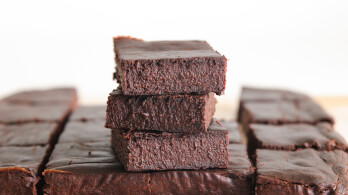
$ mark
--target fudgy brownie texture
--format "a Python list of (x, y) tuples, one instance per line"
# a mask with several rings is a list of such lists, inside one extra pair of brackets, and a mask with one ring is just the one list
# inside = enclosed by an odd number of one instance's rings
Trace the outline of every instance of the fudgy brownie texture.
[(328, 151), (321, 151), (319, 152), (312, 149), (306, 149), (293, 152), (287, 151), (281, 151), (258, 149), (257, 152), (256, 183), (255, 194), (261, 195), (264, 194), (340, 194), (348, 194), (348, 165), (348, 157), (346, 152), (340, 150)]
[(115, 76), (121, 87), (124, 95), (153, 95), (176, 94), (189, 94), (194, 93), (205, 94), (209, 92), (214, 92), (218, 94), (223, 93), (225, 86), (227, 62), (226, 58), (215, 51), (211, 47), (206, 41), (155, 41), (147, 42), (137, 39), (126, 37), (114, 37), (114, 49), (116, 57), (116, 72)]
[(215, 111), (216, 100), (213, 93), (210, 93), (202, 95), (182, 95), (146, 96), (124, 96), (120, 90), (115, 90), (110, 95), (108, 101), (105, 127), (113, 129), (126, 129), (151, 130), (173, 132), (205, 132), (209, 126)]
[(112, 144), (117, 156), (127, 171), (167, 170), (188, 169), (226, 168), (228, 163), (228, 152), (227, 147), (229, 142), (228, 137), (228, 131), (213, 120), (207, 132), (197, 133), (176, 133), (140, 131), (132, 131), (120, 129), (112, 129)]
[(303, 94), (284, 90), (272, 89), (247, 88), (243, 88), (242, 91), (238, 113), (238, 122), (243, 124), (243, 129), (247, 127), (250, 122), (257, 123), (273, 124), (296, 123), (309, 123), (314, 124), (318, 122), (328, 122), (334, 125), (334, 119), (323, 110), (324, 109), (309, 97)]
[(256, 149), (266, 149), (281, 150), (294, 151), (300, 149), (308, 148), (312, 148), (318, 150), (328, 150), (328, 151), (336, 149), (345, 150), (347, 149), (347, 144), (344, 138), (336, 132), (332, 130), (331, 124), (327, 123), (318, 123), (317, 125), (301, 124), (272, 125), (256, 124), (252, 124), (249, 126), (248, 137), (248, 151), (250, 156), (254, 156)]
[(61, 130), (61, 126), (56, 123), (50, 122), (52, 123), (28, 123), (16, 125), (0, 125), (0, 146), (23, 146), (44, 145), (48, 145), (53, 142), (53, 139), (57, 139), (58, 134)]
[(230, 145), (232, 143), (240, 143), (241, 145), (242, 141), (243, 143), (241, 135), (238, 129), (238, 123), (234, 121), (219, 121), (219, 122), (223, 127), (227, 129), (229, 133), (228, 132), (229, 141)]
[(101, 106), (97, 105), (99, 106), (81, 106), (77, 107), (71, 115), (69, 119), (71, 121), (78, 121), (103, 120), (105, 123), (106, 117), (105, 113), (106, 111), (106, 106)]
[(48, 146), (27, 146), (25, 147), (12, 146), (0, 147), (0, 182), (1, 180), (0, 189), (0, 194), (37, 194), (37, 188), (36, 186), (39, 181), (40, 174), (44, 167), (44, 162), (48, 159), (48, 154), (46, 153)]
[(76, 106), (77, 98), (77, 93), (75, 88), (53, 88), (55, 89), (23, 91), (16, 93), (5, 98), (2, 100), (8, 103), (21, 104), (34, 104), (32, 105), (39, 104), (60, 104), (60, 103), (74, 107)]

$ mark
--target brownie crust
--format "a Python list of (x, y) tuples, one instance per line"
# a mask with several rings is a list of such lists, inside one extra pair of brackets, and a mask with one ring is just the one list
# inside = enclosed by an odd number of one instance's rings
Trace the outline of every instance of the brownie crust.
[(106, 122), (105, 127), (113, 129), (126, 129), (151, 130), (171, 132), (206, 132), (212, 119), (215, 110), (216, 100), (213, 93), (202, 95), (175, 95), (171, 96), (167, 95), (163, 96), (126, 96), (122, 94), (120, 90), (116, 90), (111, 93), (108, 100)]
[(207, 132), (191, 134), (192, 133), (174, 133), (158, 132), (136, 131), (130, 131), (119, 129), (112, 129), (112, 144), (117, 156), (127, 171), (167, 170), (188, 169), (226, 168), (228, 163), (228, 152), (227, 147), (229, 142), (227, 130), (220, 125), (213, 121)]
[(227, 62), (226, 58), (215, 51), (211, 47), (206, 41), (157, 41), (147, 42), (137, 39), (126, 37), (114, 37), (114, 49), (116, 57), (116, 78), (120, 85), (125, 95), (154, 95), (177, 94), (189, 94), (193, 93), (204, 94), (211, 92), (219, 94), (223, 93), (225, 86)]

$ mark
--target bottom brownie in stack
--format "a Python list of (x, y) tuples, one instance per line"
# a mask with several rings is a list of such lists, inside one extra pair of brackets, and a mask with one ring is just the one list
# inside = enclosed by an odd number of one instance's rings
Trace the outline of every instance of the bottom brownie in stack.
[(112, 143), (119, 159), (127, 171), (165, 170), (188, 169), (227, 168), (228, 158), (228, 131), (213, 119), (207, 131), (208, 132), (194, 133), (173, 133), (153, 131), (138, 131), (118, 129), (112, 129)]
[[(249, 162), (245, 146), (241, 144), (241, 141), (235, 140), (228, 145), (229, 156), (227, 169), (194, 170), (186, 171), (182, 170), (172, 171), (150, 172), (127, 172), (115, 156), (110, 143), (110, 131), (104, 128), (102, 123), (98, 129), (95, 125), (92, 129), (90, 124), (95, 124), (97, 121), (90, 120), (80, 121), (80, 128), (69, 128), (69, 122), (58, 143), (43, 174), (45, 178), (45, 182), (44, 193), (49, 194), (193, 194), (210, 192), (212, 194), (251, 194), (253, 189), (254, 170)], [(79, 133), (85, 136), (76, 136), (75, 139), (71, 139), (72, 135), (76, 135)], [(234, 134), (238, 129), (229, 129), (230, 133)], [(108, 135), (101, 134), (103, 128)], [(77, 109), (77, 113), (81, 109)]]

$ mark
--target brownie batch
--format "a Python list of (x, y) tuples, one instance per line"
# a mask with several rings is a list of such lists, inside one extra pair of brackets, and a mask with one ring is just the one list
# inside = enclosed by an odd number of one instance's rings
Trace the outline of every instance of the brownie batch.
[(119, 88), (110, 93), (107, 106), (80, 106), (75, 109), (77, 102), (76, 90), (72, 88), (61, 88), (20, 92), (2, 99), (0, 105), (0, 194), (193, 194), (336, 194), (343, 195), (348, 194), (348, 144), (341, 135), (334, 130), (334, 119), (319, 105), (307, 95), (284, 90), (248, 88), (243, 88), (240, 101), (237, 119), (239, 124), (233, 121), (217, 121), (214, 117), (216, 100), (214, 94), (222, 94), (225, 87), (226, 59), (211, 48), (205, 41), (163, 41), (149, 42), (127, 37), (114, 38), (116, 58), (116, 71), (114, 76), (119, 83)]
[(112, 145), (119, 159), (126, 171), (150, 171), (196, 169), (219, 168), (228, 168), (228, 131), (218, 122), (214, 118), (216, 100), (213, 93), (222, 94), (225, 88), (226, 59), (211, 48), (209, 44), (203, 41), (160, 41), (148, 42), (128, 37), (117, 37), (113, 39), (116, 58), (116, 71), (114, 75), (119, 83), (119, 88), (110, 93), (107, 104), (107, 110), (105, 127), (112, 129)]

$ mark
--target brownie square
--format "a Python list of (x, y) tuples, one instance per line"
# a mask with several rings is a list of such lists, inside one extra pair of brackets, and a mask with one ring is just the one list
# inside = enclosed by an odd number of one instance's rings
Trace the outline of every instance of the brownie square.
[(7, 146), (5, 147), (0, 147), (0, 182), (1, 180), (0, 194), (37, 194), (37, 185), (41, 171), (43, 171), (44, 165), (48, 158), (48, 154), (46, 153), (48, 146), (28, 146), (24, 147), (12, 146)]
[(116, 57), (116, 71), (115, 76), (122, 90), (125, 95), (154, 95), (177, 94), (189, 94), (194, 93), (205, 94), (209, 92), (214, 92), (218, 94), (224, 93), (225, 85), (227, 61), (225, 57), (214, 51), (208, 43), (204, 41), (144, 41), (128, 37), (116, 37), (114, 40), (114, 49)]
[(151, 130), (171, 132), (205, 132), (209, 126), (211, 120), (215, 111), (216, 100), (213, 93), (211, 93), (200, 95), (181, 95), (147, 96), (126, 96), (122, 94), (120, 90), (116, 90), (111, 93), (108, 100), (106, 122), (105, 127), (113, 129), (126, 129)]
[(106, 113), (105, 115), (106, 110), (106, 106), (104, 105), (97, 105), (93, 106), (81, 106), (77, 107), (71, 115), (69, 119), (71, 121), (84, 121), (99, 120), (103, 120), (105, 123), (106, 117)]
[(235, 143), (242, 144), (243, 142), (242, 137), (238, 129), (238, 123), (234, 121), (219, 121), (219, 122), (222, 126), (228, 130), (229, 143)]
[(227, 130), (213, 120), (207, 132), (191, 134), (192, 133), (176, 133), (140, 131), (130, 131), (122, 129), (112, 129), (112, 144), (117, 156), (127, 171), (167, 170), (188, 169), (226, 168), (228, 163), (228, 152), (227, 147), (229, 142)]
[(348, 194), (348, 178), (347, 174), (348, 170), (348, 154), (340, 150), (328, 151), (321, 151), (319, 152), (312, 149), (306, 149), (294, 152), (257, 149), (257, 170), (255, 194), (261, 195), (264, 194)]
[(256, 149), (266, 149), (281, 150), (294, 151), (300, 149), (308, 148), (312, 148), (318, 150), (328, 150), (328, 151), (336, 149), (345, 150), (347, 149), (347, 144), (344, 138), (336, 132), (332, 130), (331, 124), (323, 122), (316, 125), (302, 124), (269, 125), (259, 124), (252, 124), (249, 126), (248, 137), (248, 151), (250, 156), (254, 156)]

